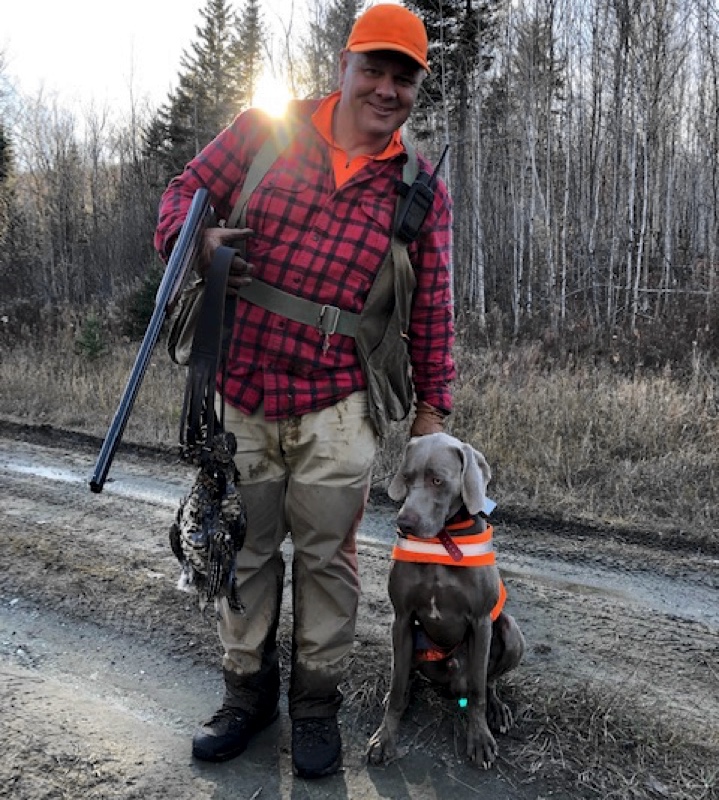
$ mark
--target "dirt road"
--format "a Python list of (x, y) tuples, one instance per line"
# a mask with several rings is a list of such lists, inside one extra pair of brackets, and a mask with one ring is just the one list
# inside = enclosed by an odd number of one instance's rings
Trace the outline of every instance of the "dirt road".
[[(487, 774), (468, 766), (463, 753), (463, 712), (430, 685), (418, 684), (402, 729), (403, 758), (386, 768), (367, 767), (363, 759), (367, 739), (379, 722), (390, 662), (389, 641), (390, 608), (385, 589), (393, 509), (372, 505), (362, 525), (360, 556), (363, 597), (356, 646), (347, 677), (341, 723), (345, 745), (345, 767), (340, 775), (314, 783), (292, 778), (286, 705), (278, 722), (262, 734), (239, 760), (218, 767), (194, 763), (188, 750), (192, 731), (220, 701), (219, 651), (211, 615), (201, 616), (191, 596), (174, 589), (178, 570), (167, 541), (167, 528), (191, 475), (169, 453), (121, 450), (102, 495), (91, 494), (87, 486), (98, 443), (41, 429), (22, 429), (4, 424), (0, 434), (0, 796), (16, 798), (188, 798), (351, 798), (460, 798), (715, 798), (718, 792), (719, 734), (719, 552), (665, 549), (648, 533), (518, 522), (496, 513), (499, 557), (510, 595), (510, 609), (524, 630), (530, 648), (524, 663), (504, 688), (518, 721), (509, 736), (499, 736), (500, 760)], [(286, 657), (289, 644), (289, 612), (284, 608), (280, 639)]]

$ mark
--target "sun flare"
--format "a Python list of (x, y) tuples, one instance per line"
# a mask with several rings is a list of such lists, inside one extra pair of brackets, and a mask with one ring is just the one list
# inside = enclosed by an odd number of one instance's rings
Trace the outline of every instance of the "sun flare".
[(285, 83), (270, 73), (264, 71), (255, 89), (252, 106), (263, 110), (267, 113), (274, 117), (280, 117), (284, 115), (287, 106), (292, 97), (292, 95)]

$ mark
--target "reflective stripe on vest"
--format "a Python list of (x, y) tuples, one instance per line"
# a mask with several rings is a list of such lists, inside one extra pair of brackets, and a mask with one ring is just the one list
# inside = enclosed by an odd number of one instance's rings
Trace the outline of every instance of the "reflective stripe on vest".
[(472, 567), (494, 565), (496, 561), (492, 540), (493, 529), (490, 525), (484, 532), (472, 535), (455, 536), (452, 540), (462, 554), (461, 560), (456, 560), (450, 555), (445, 546), (437, 537), (427, 539), (411, 536), (398, 536), (393, 549), (392, 556), (393, 560), (420, 563), (430, 563), (461, 567)]

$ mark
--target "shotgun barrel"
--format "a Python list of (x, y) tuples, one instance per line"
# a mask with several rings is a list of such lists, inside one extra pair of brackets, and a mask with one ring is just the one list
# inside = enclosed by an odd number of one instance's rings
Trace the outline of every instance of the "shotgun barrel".
[(152, 354), (168, 312), (178, 297), (185, 283), (191, 267), (196, 259), (201, 241), (201, 235), (211, 215), (208, 190), (201, 188), (195, 192), (189, 211), (172, 252), (156, 295), (155, 307), (136, 358), (129, 378), (99, 453), (94, 470), (89, 482), (91, 491), (97, 493), (101, 492), (123, 434)]

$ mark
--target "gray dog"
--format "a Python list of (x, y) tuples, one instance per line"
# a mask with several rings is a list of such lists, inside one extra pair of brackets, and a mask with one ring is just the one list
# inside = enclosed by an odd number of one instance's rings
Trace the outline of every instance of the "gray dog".
[(480, 514), (485, 504), (485, 487), (492, 475), (484, 456), (468, 444), (441, 432), (412, 439), (407, 446), (402, 464), (388, 489), (391, 498), (403, 502), (398, 515), (399, 534), (389, 577), (389, 594), (395, 611), (392, 632), (393, 656), (391, 682), (381, 725), (369, 741), (368, 758), (371, 763), (386, 763), (397, 757), (397, 735), (400, 719), (408, 704), (411, 672), (415, 667), (432, 680), (448, 686), (466, 706), (468, 718), (467, 753), (471, 761), (488, 769), (497, 757), (497, 745), (489, 728), (505, 733), (512, 723), (511, 710), (496, 696), (496, 679), (518, 665), (524, 650), (524, 638), (515, 620), (502, 610), (505, 594), (492, 550), (491, 531)]

